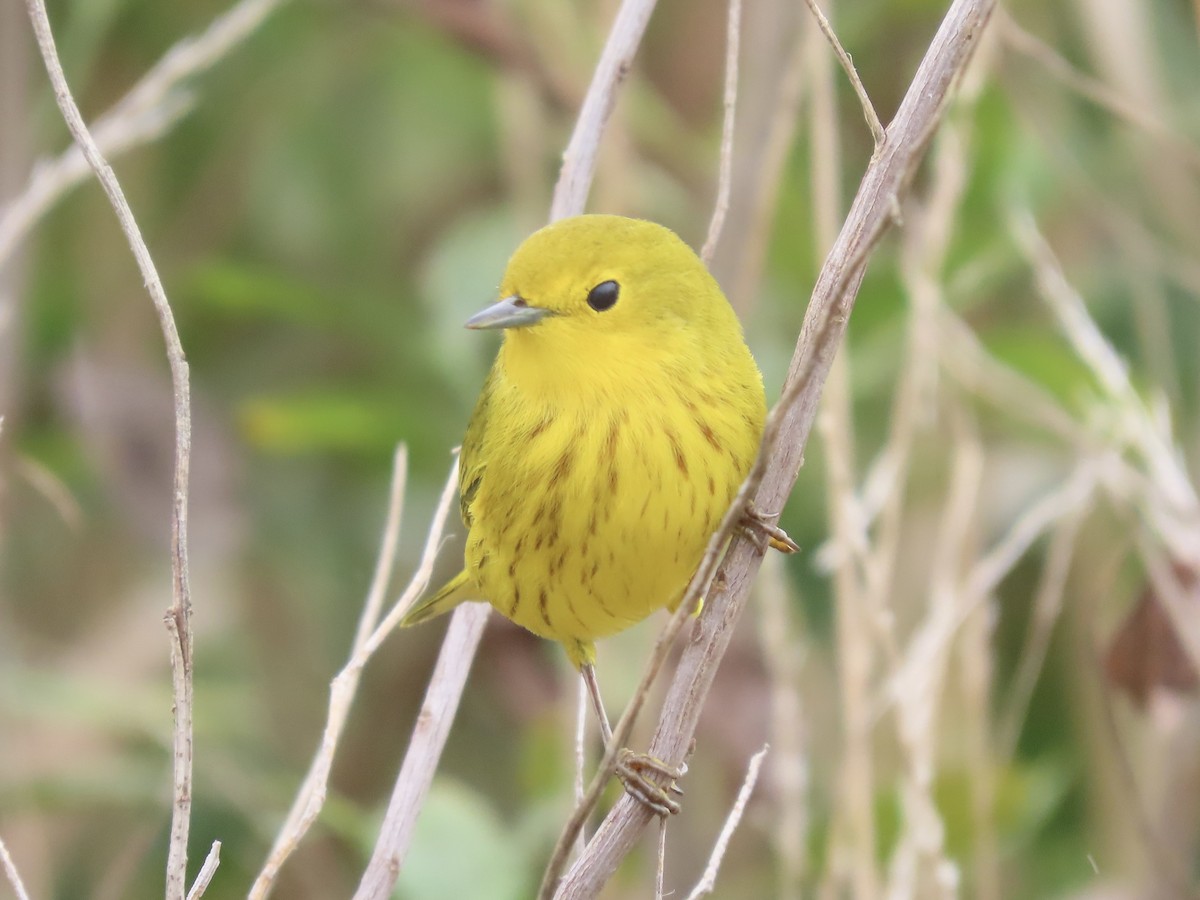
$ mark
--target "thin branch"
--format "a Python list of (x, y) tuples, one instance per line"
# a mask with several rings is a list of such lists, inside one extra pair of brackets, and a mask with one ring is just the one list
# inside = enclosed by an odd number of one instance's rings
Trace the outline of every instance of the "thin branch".
[[(380, 604), (375, 602), (376, 592), (386, 588), (386, 567), (389, 571), (388, 540), (396, 541), (397, 535), (385, 536), (371, 593), (367, 602), (350, 659), (331, 684), (328, 716), (320, 747), (268, 859), (250, 892), (250, 900), (259, 900), (267, 896), (277, 877), (279, 869), (317, 818), (324, 803), (334, 756), (354, 699), (363, 669), (370, 658), (429, 584), (456, 488), (458, 469), (456, 459), (448, 475), (432, 520), (422, 555), (410, 581), (382, 624), (376, 625), (371, 619), (377, 618)], [(447, 732), (457, 704), (456, 693), (451, 704), (448, 698), (430, 714), (442, 717), (446, 720), (427, 723), (436, 731)], [(393, 482), (392, 508), (396, 509), (397, 497), (402, 491), (401, 479), (397, 476)], [(414, 739), (407, 756), (429, 749), (426, 745), (418, 746)], [(423, 784), (413, 784), (412, 788), (424, 791), (432, 777), (431, 768)], [(390, 512), (387, 531), (398, 521)], [(457, 669), (445, 671), (446, 677), (457, 677)], [(429, 695), (435, 694), (435, 683), (430, 683)], [(392, 851), (402, 855), (404, 849), (393, 846)], [(408, 834), (403, 827), (398, 830), (405, 838)], [(409, 812), (415, 817), (419, 804)], [(381, 833), (377, 847), (385, 841)], [(435, 670), (435, 682), (441, 670)], [(431, 765), (436, 768), (436, 755)], [(482, 618), (486, 621), (485, 607)]]
[[(832, 569), (838, 673), (836, 679), (841, 717), (841, 736), (834, 817), (830, 829), (831, 853), (846, 852), (852, 883), (845, 886), (857, 897), (870, 898), (878, 895), (878, 860), (874, 805), (876, 777), (872, 766), (869, 692), (870, 678), (875, 661), (873, 605), (866, 595), (864, 567), (869, 541), (866, 519), (854, 491), (856, 460), (853, 426), (850, 353), (838, 353), (828, 375), (816, 428), (825, 450), (825, 475), (831, 544), (839, 550)], [(807, 29), (810, 77), (809, 136), (811, 155), (809, 182), (813, 196), (814, 258), (823, 259), (832, 247), (844, 214), (841, 132), (837, 116), (833, 63), (822, 44), (828, 36), (819, 26)], [(791, 851), (803, 855), (803, 848)]]
[(960, 622), (970, 618), (965, 610), (977, 608), (971, 595), (958, 590), (964, 560), (972, 556), (973, 525), (983, 478), (983, 451), (976, 434), (962, 415), (952, 419), (955, 446), (953, 463), (930, 568), (927, 609), (909, 641), (903, 660), (893, 677), (898, 742), (902, 750), (900, 790), (903, 824), (889, 863), (888, 897), (957, 897), (954, 887), (960, 877), (959, 869), (946, 853), (945, 825), (934, 797), (937, 729), (953, 637)]
[(172, 605), (166, 616), (171, 642), (175, 722), (173, 740), (174, 769), (172, 822), (167, 867), (167, 900), (184, 900), (186, 892), (187, 842), (190, 825), (192, 766), (192, 678), (193, 674), (190, 590), (187, 549), (187, 513), (191, 436), (190, 394), (188, 368), (169, 303), (152, 259), (118, 181), (94, 141), (71, 94), (56, 49), (43, 0), (25, 0), (37, 40), (60, 110), (70, 131), (109, 198), (138, 265), (160, 321), (173, 383), (175, 428), (174, 476), (171, 530)]
[[(334, 755), (344, 729), (359, 682), (361, 666), (348, 671), (346, 667), (334, 682), (327, 719), (321, 743), (263, 867), (249, 892), (250, 900), (260, 900), (269, 894), (281, 868), (317, 818), (324, 803)], [(399, 540), (400, 526), (407, 480), (407, 448), (402, 444), (395, 450), (388, 506), (380, 549), (370, 587), (351, 650), (351, 659), (355, 657), (375, 629), (392, 571)], [(438, 533), (430, 532), (424, 556), (430, 559), (429, 569), (441, 537), (439, 528)], [(448, 508), (457, 473), (456, 466), (451, 468), (441, 505)]]
[(757, 781), (761, 765), (769, 749), (769, 745), (765, 745), (751, 757), (743, 783), (714, 846), (704, 873), (700, 881), (688, 896), (686, 900), (695, 900), (714, 891), (717, 875), (731, 839), (741, 819)]
[(655, 5), (655, 0), (624, 0), (615, 18), (571, 137), (563, 156), (563, 164), (555, 189), (549, 217), (551, 222), (583, 212), (595, 170), (601, 134), (615, 106), (617, 90), (628, 73), (638, 46)]
[(779, 897), (783, 900), (799, 896), (807, 862), (808, 812), (810, 772), (806, 723), (799, 684), (802, 661), (800, 642), (789, 611), (790, 598), (782, 561), (777, 554), (764, 559), (756, 585), (756, 603), (759, 609), (759, 640), (770, 683), (770, 738), (775, 750), (770, 771), (770, 794), (776, 820), (771, 830), (778, 867)]
[[(687, 604), (687, 597), (693, 593), (690, 586), (685, 597), (657, 638), (642, 677), (616, 726), (584, 796), (577, 804), (562, 829), (544, 873), (538, 896), (540, 900), (549, 900), (556, 895), (556, 887), (568, 860), (570, 849), (577, 839), (611, 777), (617, 754), (626, 744), (638, 715), (679, 633), (696, 606)], [(702, 593), (707, 592), (716, 571), (720, 548), (714, 536), (706, 549), (705, 556), (691, 583), (695, 585), (698, 579), (708, 578)]]
[[(376, 627), (391, 578), (399, 543), (405, 492), (407, 487), (408, 455), (406, 444), (400, 443), (394, 452), (385, 524), (380, 546), (367, 597), (355, 634), (352, 646), (354, 652), (359, 651)], [(457, 460), (447, 478), (447, 485), (455, 484), (457, 476)], [(436, 539), (431, 534), (427, 541), (426, 553), (440, 541), (440, 534)], [(443, 487), (443, 498), (450, 492), (449, 487)], [(435, 517), (440, 513), (442, 500), (439, 504)]]
[[(684, 758), (720, 658), (725, 651), (763, 552), (752, 539), (732, 532), (749, 506), (768, 512), (778, 512), (797, 477), (823, 385), (847, 323), (871, 251), (892, 222), (897, 205), (941, 117), (952, 86), (971, 55), (994, 4), (994, 0), (955, 0), (931, 45), (885, 139), (868, 168), (847, 220), (818, 278), (781, 399), (769, 415), (759, 456), (709, 547), (681, 605), (681, 610), (693, 608), (705, 583), (707, 562), (732, 538), (725, 561), (675, 673), (649, 753), (668, 762)], [(627, 795), (621, 797), (561, 886), (560, 897), (575, 898), (595, 896), (636, 841), (652, 814)]]
[(820, 29), (832, 47), (858, 98), (866, 121), (870, 129), (877, 149), (882, 145), (885, 139), (885, 131), (853, 63), (851, 56), (843, 47), (833, 30), (828, 20), (815, 0), (805, 0)]
[(784, 174), (797, 129), (800, 107), (808, 86), (806, 72), (809, 50), (806, 41), (798, 30), (778, 83), (775, 106), (767, 126), (756, 172), (749, 190), (751, 196), (745, 237), (742, 242), (742, 252), (732, 290), (727, 292), (731, 301), (739, 310), (745, 309), (759, 285), (766, 255), (770, 229), (774, 220)]
[(381, 827), (380, 835), (353, 900), (385, 900), (391, 895), (410, 842), (413, 828), (435, 773), (476, 650), (490, 611), (487, 604), (469, 603), (459, 607), (453, 615), (423, 703)]
[(729, 0), (728, 10), (724, 94), (724, 110), (718, 182), (714, 212), (710, 220), (707, 236), (699, 257), (707, 264), (711, 262), (722, 232), (729, 206), (732, 180), (732, 162), (738, 83), (741, 14), (742, 0)]
[(190, 891), (187, 895), (187, 900), (200, 900), (215, 874), (220, 862), (220, 852), (222, 845), (220, 841), (214, 841)]
[[(89, 127), (97, 146), (106, 158), (113, 158), (133, 148), (156, 140), (192, 109), (193, 99), (182, 84), (215, 64), (254, 33), (283, 0), (243, 0), (213, 21), (204, 32), (181, 39), (116, 103)], [(91, 170), (78, 147), (74, 144), (52, 160), (40, 160), (33, 169), (23, 191), (0, 209), (0, 269), (5, 265), (21, 240), (62, 196), (85, 179)]]
[[(585, 795), (585, 773), (587, 757), (587, 723), (589, 715), (589, 698), (586, 680), (581, 677), (578, 681), (575, 723), (575, 776), (573, 786), (573, 798), (576, 808), (582, 803)], [(581, 855), (586, 844), (586, 833), (581, 827), (576, 842), (576, 852)]]
[(0, 863), (3, 867), (6, 876), (14, 891), (16, 900), (31, 900), (27, 892), (15, 863), (2, 839), (0, 839)]
[(664, 818), (659, 821), (659, 830), (657, 846), (657, 856), (655, 890), (655, 900), (663, 900), (664, 896), (666, 844), (668, 821)]

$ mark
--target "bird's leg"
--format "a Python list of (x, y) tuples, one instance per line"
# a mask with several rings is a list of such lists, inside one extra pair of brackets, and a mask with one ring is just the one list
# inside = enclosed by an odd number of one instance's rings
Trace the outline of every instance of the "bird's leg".
[[(664, 817), (680, 813), (680, 803), (671, 795), (682, 796), (683, 792), (675, 782), (687, 772), (687, 765), (673, 766), (647, 754), (633, 752), (627, 748), (621, 748), (616, 755), (614, 771), (629, 794), (657, 815)], [(606, 748), (612, 744), (613, 733), (601, 698), (593, 664), (584, 664), (580, 669), (599, 722), (602, 739)], [(651, 779), (649, 775), (657, 775), (667, 780), (665, 787)]]
[(607, 748), (612, 741), (612, 730), (601, 698), (594, 665), (589, 663), (581, 666), (580, 670), (599, 723), (603, 745)]
[(800, 548), (777, 523), (780, 514), (771, 514), (761, 513), (751, 505), (747, 505), (739, 524), (743, 530), (755, 543), (764, 554), (768, 546), (786, 554), (798, 552)]

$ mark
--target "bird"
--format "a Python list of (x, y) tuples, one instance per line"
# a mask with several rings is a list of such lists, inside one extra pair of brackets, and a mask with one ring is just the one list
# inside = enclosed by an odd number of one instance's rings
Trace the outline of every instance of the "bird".
[[(503, 330), (503, 340), (470, 419), (460, 451), (460, 511), (467, 531), (463, 570), (405, 615), (401, 625), (414, 626), (470, 600), (485, 600), (505, 617), (538, 636), (558, 641), (585, 680), (606, 744), (612, 737), (595, 677), (595, 641), (628, 628), (661, 608), (676, 609), (706, 547), (754, 462), (761, 440), (767, 410), (761, 373), (744, 339), (740, 322), (717, 282), (694, 251), (668, 227), (646, 220), (600, 213), (560, 219), (531, 234), (513, 253), (499, 286), (500, 300), (467, 320), (466, 328)], [(779, 550), (797, 548), (769, 518), (751, 513), (747, 523)], [(680, 769), (632, 754), (621, 780), (638, 780), (642, 765), (673, 777)], [(649, 805), (662, 815), (678, 807), (651, 783)]]

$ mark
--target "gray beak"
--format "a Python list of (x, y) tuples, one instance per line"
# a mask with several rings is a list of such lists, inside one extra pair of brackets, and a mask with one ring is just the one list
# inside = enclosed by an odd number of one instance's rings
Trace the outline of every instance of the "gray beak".
[(519, 296), (505, 298), (475, 314), (464, 325), (470, 329), (496, 329), (528, 327), (535, 324), (552, 313), (547, 309), (527, 305)]

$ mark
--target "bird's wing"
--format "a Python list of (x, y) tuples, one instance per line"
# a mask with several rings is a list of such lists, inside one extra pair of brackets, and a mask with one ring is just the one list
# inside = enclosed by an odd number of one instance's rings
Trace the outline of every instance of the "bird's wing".
[(471, 505), (480, 487), (486, 466), (482, 457), (482, 449), (487, 428), (495, 377), (493, 369), (489, 374), (483, 386), (468, 425), (460, 453), (460, 511), (463, 522), (469, 532), (473, 522), (471, 511)]

